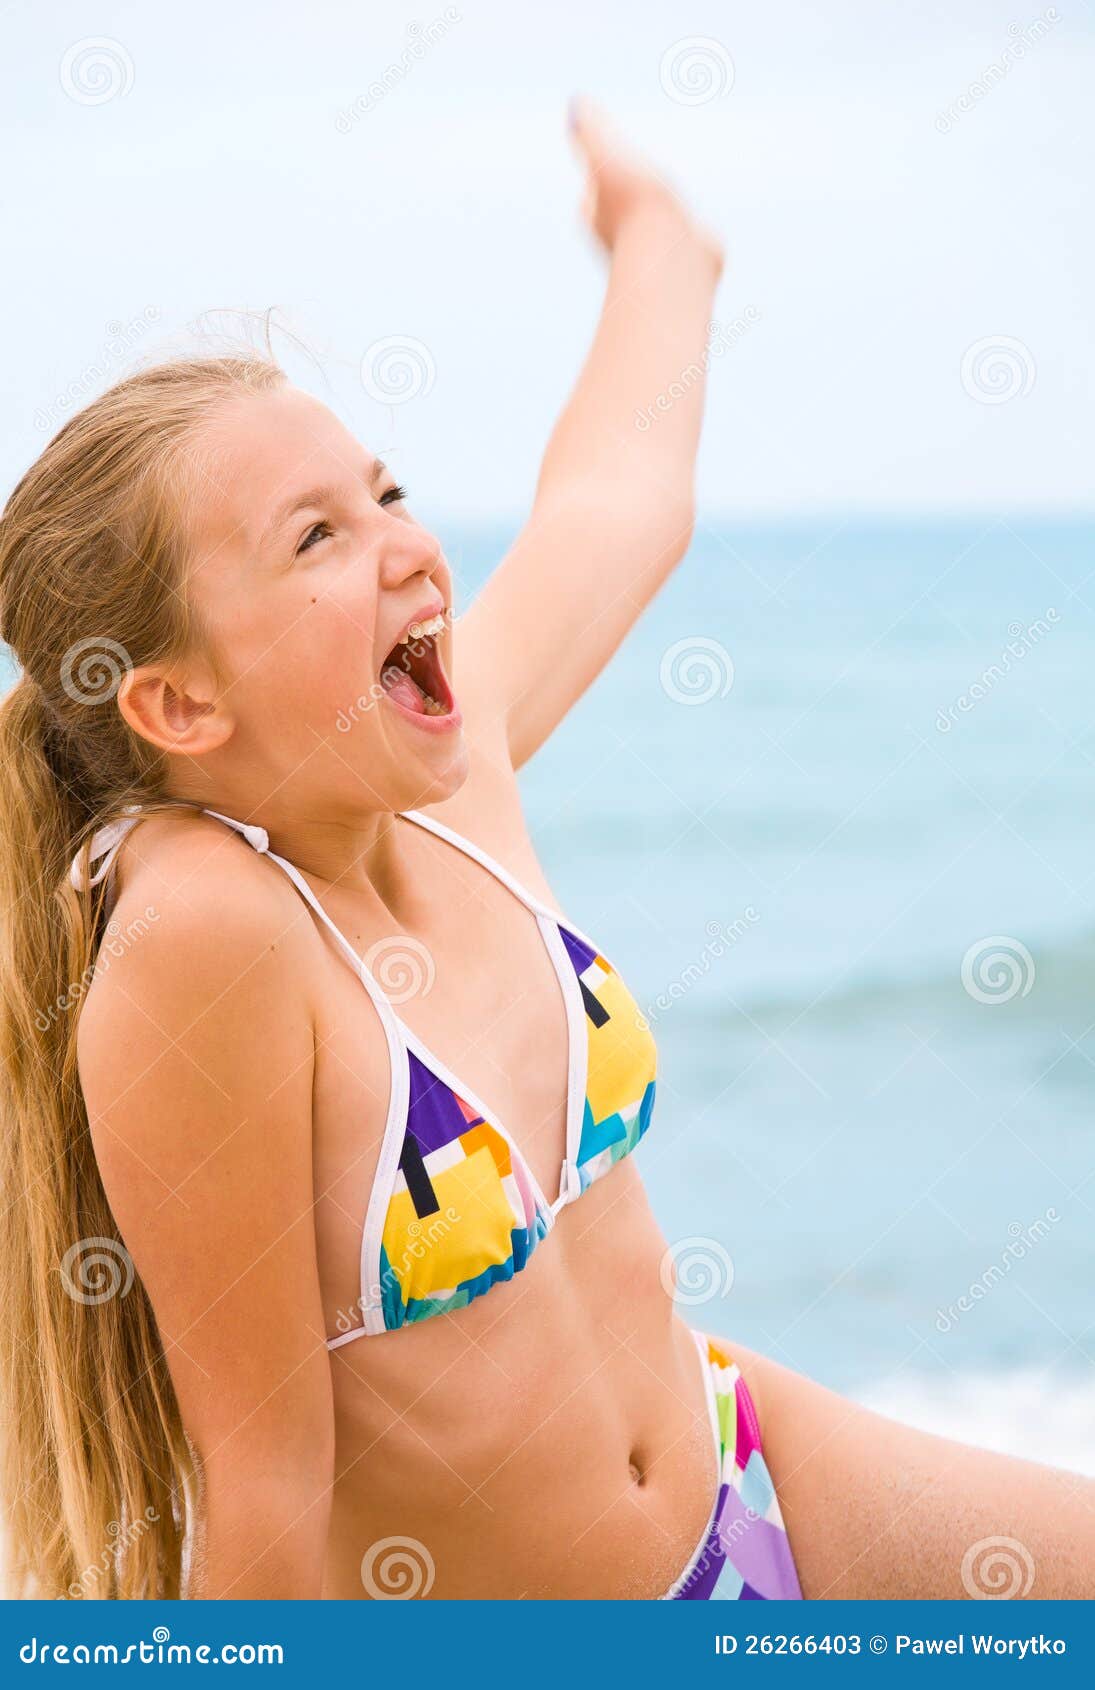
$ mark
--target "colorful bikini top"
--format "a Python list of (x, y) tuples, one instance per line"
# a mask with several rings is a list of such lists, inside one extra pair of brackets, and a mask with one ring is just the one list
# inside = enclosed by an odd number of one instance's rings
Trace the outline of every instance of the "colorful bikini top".
[[(390, 1104), (363, 1229), (360, 1262), (360, 1326), (340, 1316), (338, 1335), (326, 1339), (329, 1348), (459, 1309), (521, 1271), (562, 1210), (634, 1148), (649, 1126), (655, 1094), (656, 1049), (647, 1023), (615, 970), (587, 937), (529, 892), (484, 851), (448, 827), (416, 810), (398, 814), (451, 844), (487, 869), (534, 914), (564, 996), (569, 1044), (566, 1145), (557, 1198), (549, 1201), (498, 1114), (448, 1070), (401, 1020), (373, 974), (324, 910), (299, 869), (270, 850), (266, 830), (208, 810), (283, 870), (336, 943), (371, 998), (386, 1034), (391, 1070)], [(85, 874), (83, 852), (72, 865), (72, 882), (79, 890), (97, 884), (108, 873), (118, 848), (141, 815), (131, 812), (96, 832), (88, 851), (88, 863), (104, 859), (94, 875)]]

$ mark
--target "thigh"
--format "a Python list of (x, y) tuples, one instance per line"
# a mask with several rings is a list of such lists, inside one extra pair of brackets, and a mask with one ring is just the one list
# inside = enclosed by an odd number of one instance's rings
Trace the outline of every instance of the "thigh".
[[(1075, 1599), (1095, 1595), (1095, 1481), (1071, 1473), (975, 1449), (889, 1420), (733, 1343), (731, 1347), (756, 1405), (768, 1467), (779, 1498), (805, 1598), (962, 1598), (977, 1595)], [(1036, 1454), (1037, 1425), (1031, 1425), (1032, 1454)]]

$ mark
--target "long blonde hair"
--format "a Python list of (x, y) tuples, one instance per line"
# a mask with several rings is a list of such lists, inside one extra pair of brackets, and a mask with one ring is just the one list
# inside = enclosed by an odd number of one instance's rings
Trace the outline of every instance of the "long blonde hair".
[[(22, 666), (22, 675), (0, 706), (0, 1175), (4, 1236), (0, 1259), (0, 1466), (9, 1595), (168, 1598), (183, 1594), (184, 1547), (194, 1523), (195, 1469), (150, 1303), (125, 1251), (99, 1178), (75, 1061), (77, 1018), (105, 926), (102, 890), (79, 896), (68, 881), (69, 864), (94, 830), (129, 805), (166, 801), (162, 756), (128, 728), (116, 704), (116, 681), (124, 668), (178, 656), (200, 635), (183, 595), (187, 449), (215, 407), (236, 392), (266, 390), (285, 379), (271, 359), (248, 355), (180, 360), (144, 370), (115, 386), (66, 423), (17, 486), (0, 518), (0, 634)], [(125, 1278), (115, 1295), (110, 1272)]]

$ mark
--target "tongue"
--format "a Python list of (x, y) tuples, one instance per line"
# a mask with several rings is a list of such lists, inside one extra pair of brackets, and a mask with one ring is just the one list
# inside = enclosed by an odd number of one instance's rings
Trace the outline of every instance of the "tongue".
[(406, 710), (416, 713), (426, 713), (425, 694), (415, 681), (406, 671), (393, 666), (386, 669), (382, 676), (382, 682), (387, 693), (394, 701)]

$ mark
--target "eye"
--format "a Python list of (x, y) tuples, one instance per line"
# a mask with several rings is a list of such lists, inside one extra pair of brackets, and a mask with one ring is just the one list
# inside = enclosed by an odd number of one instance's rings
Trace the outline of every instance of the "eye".
[(305, 535), (297, 549), (297, 555), (313, 548), (319, 540), (330, 537), (332, 530), (329, 524), (325, 521), (320, 521), (313, 525)]
[(402, 485), (396, 485), (383, 493), (377, 502), (382, 506), (405, 501), (408, 496), (406, 487)]

